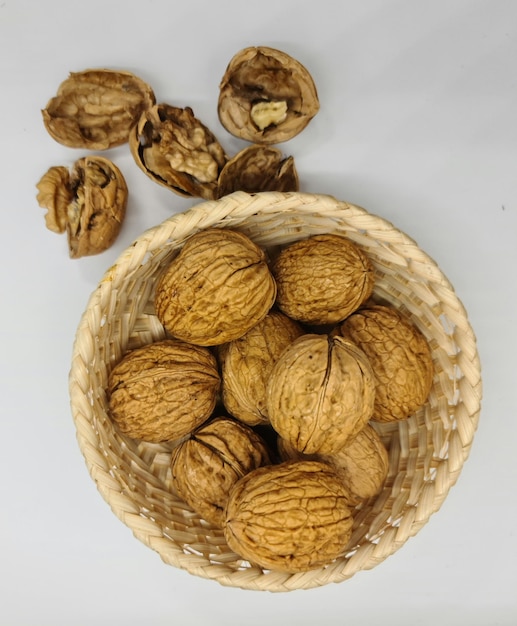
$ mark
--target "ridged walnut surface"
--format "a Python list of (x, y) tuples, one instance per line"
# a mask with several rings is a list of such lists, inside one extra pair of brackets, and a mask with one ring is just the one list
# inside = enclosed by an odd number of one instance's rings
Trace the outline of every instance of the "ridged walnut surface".
[[(409, 237), (383, 219), (349, 203), (325, 195), (269, 193), (252, 195), (236, 193), (214, 202), (202, 203), (141, 235), (110, 268), (92, 294), (78, 327), (73, 350), (70, 377), (71, 406), (79, 445), (93, 481), (115, 515), (145, 544), (168, 564), (228, 586), (279, 592), (318, 587), (351, 579), (356, 573), (375, 567), (397, 551), (426, 525), (452, 490), (472, 448), (480, 413), (482, 388), (476, 340), (465, 309), (438, 265)], [(164, 330), (153, 311), (153, 292), (163, 265), (176, 255), (185, 239), (197, 230), (215, 226), (238, 229), (270, 250), (313, 234), (332, 232), (351, 238), (369, 257), (375, 272), (374, 298), (403, 310), (431, 344), (435, 375), (427, 403), (405, 421), (377, 425), (381, 438), (389, 453), (389, 471), (380, 495), (355, 512), (352, 533), (345, 553), (329, 566), (301, 574), (278, 573), (243, 561), (228, 546), (220, 530), (209, 526), (173, 493), (170, 474), (171, 445), (139, 443), (121, 434), (108, 417), (105, 389), (110, 370), (127, 350), (164, 337)]]
[(314, 461), (289, 461), (279, 464), (260, 468), (249, 473), (237, 483), (231, 493), (226, 507), (224, 533), (230, 547), (253, 563), (282, 572), (303, 572), (326, 565), (344, 553), (351, 535), (353, 522), (352, 513), (347, 503), (347, 492), (341, 481), (329, 465)]

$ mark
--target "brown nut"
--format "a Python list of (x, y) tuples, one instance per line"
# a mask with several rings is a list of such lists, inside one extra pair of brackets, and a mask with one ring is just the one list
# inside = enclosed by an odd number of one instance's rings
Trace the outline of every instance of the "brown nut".
[(373, 290), (374, 280), (373, 268), (368, 258), (358, 246), (343, 236), (331, 234), (321, 234), (297, 241), (283, 248), (272, 265), (272, 271), (277, 284), (277, 304), (282, 311), (290, 317), (305, 323), (318, 325), (338, 323), (355, 310), (369, 298)]
[(209, 346), (218, 345), (240, 337), (267, 315), (275, 299), (276, 286), (268, 267), (265, 252), (243, 233), (227, 229), (209, 228), (190, 236), (177, 256), (171, 261), (158, 281), (155, 297), (155, 309), (159, 320), (172, 335), (180, 339), (199, 345)]
[(254, 144), (243, 149), (227, 162), (221, 171), (219, 179), (218, 193), (220, 197), (239, 190), (249, 193), (253, 193), (265, 191), (279, 191), (283, 192), (298, 191), (299, 187), (298, 176), (292, 156), (284, 157), (281, 151), (277, 148)]
[(222, 396), (225, 407), (233, 416), (250, 425), (269, 424), (266, 405), (266, 388), (269, 377), (274, 365), (286, 347), (304, 332), (299, 324), (277, 311), (270, 311), (267, 316), (242, 336), (223, 346), (220, 359), (222, 372)]
[(243, 558), (264, 568), (291, 573), (306, 571), (327, 565), (344, 553), (351, 535), (353, 520), (351, 511), (347, 503), (347, 494), (342, 482), (330, 466), (317, 461), (290, 461), (253, 470), (237, 482), (230, 494), (226, 509), (224, 534), (229, 547)]
[(228, 132), (242, 139), (259, 144), (271, 144), (287, 141), (302, 131), (319, 110), (319, 101), (317, 91), (312, 77), (304, 66), (285, 52), (265, 46), (244, 48), (232, 58), (221, 81), (218, 103), (218, 114), (221, 122)]
[(151, 87), (132, 73), (105, 69), (89, 69), (81, 72), (72, 72), (66, 80), (59, 86), (56, 96), (52, 98), (42, 112), (44, 125), (51, 136), (60, 143), (68, 147), (95, 150), (103, 150), (123, 144), (128, 141), (129, 131), (136, 123), (142, 112), (154, 104), (155, 97)]
[(190, 107), (182, 108), (162, 103), (144, 111), (130, 135), (129, 142), (131, 152), (139, 168), (157, 183), (184, 197), (200, 197), (207, 200), (216, 199), (219, 174), (227, 160), (224, 150), (213, 134), (194, 114)]
[(70, 171), (64, 166), (51, 167), (37, 184), (38, 192), (37, 199), (40, 206), (48, 210), (45, 217), (47, 228), (58, 233), (67, 232), (70, 258), (77, 258), (102, 252), (112, 245), (119, 233), (126, 213), (128, 190), (125, 180), (120, 170), (108, 159), (98, 156), (90, 156), (77, 160)]
[(314, 334), (305, 334), (294, 341), (284, 351), (274, 366), (268, 382), (266, 394), (267, 410), (271, 424), (277, 433), (299, 451), (308, 454), (331, 454), (343, 447), (349, 438), (353, 437), (364, 427), (371, 417), (375, 395), (374, 374), (365, 354), (354, 344), (340, 337)]
[(173, 450), (171, 460), (172, 478), (173, 484), (179, 496), (197, 512), (201, 517), (219, 527), (224, 525), (224, 511), (231, 489), (239, 479), (252, 470), (270, 463), (267, 446), (260, 436), (251, 428), (229, 417), (219, 416), (200, 426)]
[(379, 493), (387, 477), (389, 462), (388, 453), (377, 432), (372, 425), (368, 424), (356, 435), (347, 441), (344, 446), (332, 454), (305, 455), (299, 452), (286, 440), (279, 438), (278, 445), (280, 456), (283, 460), (299, 460), (306, 459), (322, 461), (332, 466), (343, 482), (348, 494), (348, 502), (352, 507)]
[(339, 331), (341, 335), (357, 344), (367, 355), (374, 372), (376, 383), (376, 397), (372, 419), (381, 422), (388, 422), (407, 418), (426, 402), (433, 382), (433, 364), (431, 351), (426, 339), (414, 324), (398, 310), (388, 306), (374, 305), (359, 309), (339, 326)]
[(151, 442), (171, 441), (185, 436), (209, 418), (215, 406), (220, 386), (220, 379), (215, 358), (208, 349), (173, 340), (162, 340), (136, 349), (126, 354), (109, 375), (107, 392), (111, 417), (123, 433), (133, 438)]

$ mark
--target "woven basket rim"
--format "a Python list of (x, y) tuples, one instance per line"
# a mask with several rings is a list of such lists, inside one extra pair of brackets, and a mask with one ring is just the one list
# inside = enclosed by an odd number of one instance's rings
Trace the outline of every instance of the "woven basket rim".
[[(78, 445), (97, 488), (116, 516), (144, 543), (159, 554), (163, 561), (198, 576), (217, 580), (220, 584), (248, 589), (283, 591), (315, 587), (348, 579), (359, 571), (371, 569), (399, 549), (410, 537), (414, 536), (439, 508), (455, 483), (470, 452), (479, 419), (482, 392), (481, 371), (475, 336), (466, 311), (449, 281), (432, 258), (419, 248), (416, 242), (386, 219), (373, 215), (363, 208), (337, 199), (331, 195), (296, 192), (265, 192), (254, 194), (235, 192), (219, 200), (202, 202), (144, 231), (119, 256), (113, 265), (107, 269), (95, 290), (91, 294), (79, 322), (73, 346), (69, 382), (70, 401)], [(379, 540), (373, 541), (358, 556), (334, 563), (327, 567), (302, 574), (286, 574), (259, 571), (253, 568), (232, 571), (222, 563), (212, 563), (202, 555), (187, 552), (164, 536), (159, 524), (151, 518), (142, 515), (128, 493), (126, 487), (117, 480), (100, 446), (91, 403), (88, 399), (90, 391), (85, 382), (96, 336), (103, 324), (97, 309), (123, 284), (126, 277), (143, 266), (151, 255), (173, 242), (177, 246), (195, 231), (212, 226), (239, 227), (254, 216), (278, 216), (281, 221), (290, 214), (311, 216), (314, 221), (320, 219), (323, 230), (344, 219), (353, 222), (357, 236), (380, 241), (383, 254), (401, 254), (398, 262), (412, 264), (424, 279), (432, 281), (439, 293), (455, 311), (454, 324), (460, 328), (462, 341), (466, 342), (469, 360), (462, 375), (468, 402), (457, 428), (459, 435), (454, 438), (454, 459), (449, 457), (442, 472), (423, 489), (422, 497), (409, 518), (384, 530)], [(298, 228), (293, 227), (293, 239), (304, 236), (303, 221)]]

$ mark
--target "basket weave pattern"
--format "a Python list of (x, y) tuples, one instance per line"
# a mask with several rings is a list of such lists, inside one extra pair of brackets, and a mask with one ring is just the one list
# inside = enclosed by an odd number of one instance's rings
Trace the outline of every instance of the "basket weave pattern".
[[(282, 591), (315, 587), (348, 579), (359, 571), (371, 569), (397, 550), (426, 523), (440, 507), (467, 459), (478, 423), (481, 399), (481, 373), (475, 337), (464, 309), (453, 288), (436, 264), (408, 237), (386, 221), (359, 208), (325, 195), (272, 192), (250, 195), (238, 191), (217, 201), (202, 203), (143, 233), (109, 270), (91, 296), (76, 333), (69, 383), (71, 405), (79, 446), (93, 481), (115, 514), (145, 544), (158, 553), (163, 561), (198, 576), (217, 580), (220, 584), (248, 589)], [(298, 575), (267, 571), (242, 560), (227, 548), (222, 532), (204, 521), (175, 495), (170, 478), (170, 445), (142, 443), (121, 435), (108, 417), (105, 391), (109, 370), (130, 349), (165, 337), (164, 329), (154, 316), (153, 291), (162, 266), (175, 255), (187, 237), (199, 230), (214, 226), (240, 230), (269, 250), (310, 235), (328, 232), (344, 234), (364, 249), (375, 268), (375, 298), (403, 310), (422, 331), (431, 345), (435, 370), (434, 382), (427, 404), (407, 420), (375, 426), (389, 450), (390, 466), (387, 480), (380, 495), (358, 507), (347, 554), (327, 567)]]

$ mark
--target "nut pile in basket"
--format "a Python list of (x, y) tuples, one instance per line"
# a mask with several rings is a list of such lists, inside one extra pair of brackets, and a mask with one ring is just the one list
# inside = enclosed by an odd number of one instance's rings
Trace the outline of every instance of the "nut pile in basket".
[[(181, 107), (165, 102), (157, 103), (155, 94), (150, 85), (132, 73), (107, 69), (92, 69), (72, 73), (59, 87), (42, 112), (45, 127), (52, 138), (68, 148), (102, 151), (128, 143), (136, 164), (151, 180), (182, 196), (212, 200), (239, 190), (251, 193), (263, 191), (299, 191), (299, 180), (293, 157), (284, 155), (274, 144), (287, 141), (302, 131), (319, 110), (318, 94), (312, 77), (301, 63), (286, 53), (266, 46), (244, 48), (231, 59), (220, 83), (217, 112), (220, 123), (227, 132), (250, 143), (231, 157), (215, 135), (194, 113), (191, 107)], [(47, 210), (46, 221), (48, 228), (59, 233), (67, 232), (71, 259), (106, 251), (118, 235), (126, 213), (127, 187), (122, 171), (110, 161), (93, 154), (74, 163), (72, 176), (64, 166), (53, 166), (38, 181), (38, 204)]]
[(164, 268), (155, 286), (154, 310), (164, 329), (163, 338), (129, 351), (110, 370), (107, 391), (109, 414), (121, 434), (144, 442), (172, 442), (170, 463), (173, 489), (201, 518), (222, 529), (229, 547), (243, 559), (267, 569), (296, 573), (323, 566), (346, 553), (356, 510), (380, 492), (388, 472), (388, 454), (375, 427), (380, 422), (404, 420), (425, 403), (431, 387), (433, 371), (430, 348), (418, 329), (398, 310), (371, 299), (375, 278), (371, 263), (360, 247), (341, 235), (325, 234), (306, 237), (277, 249), (263, 249), (237, 229), (209, 228), (191, 235)]

